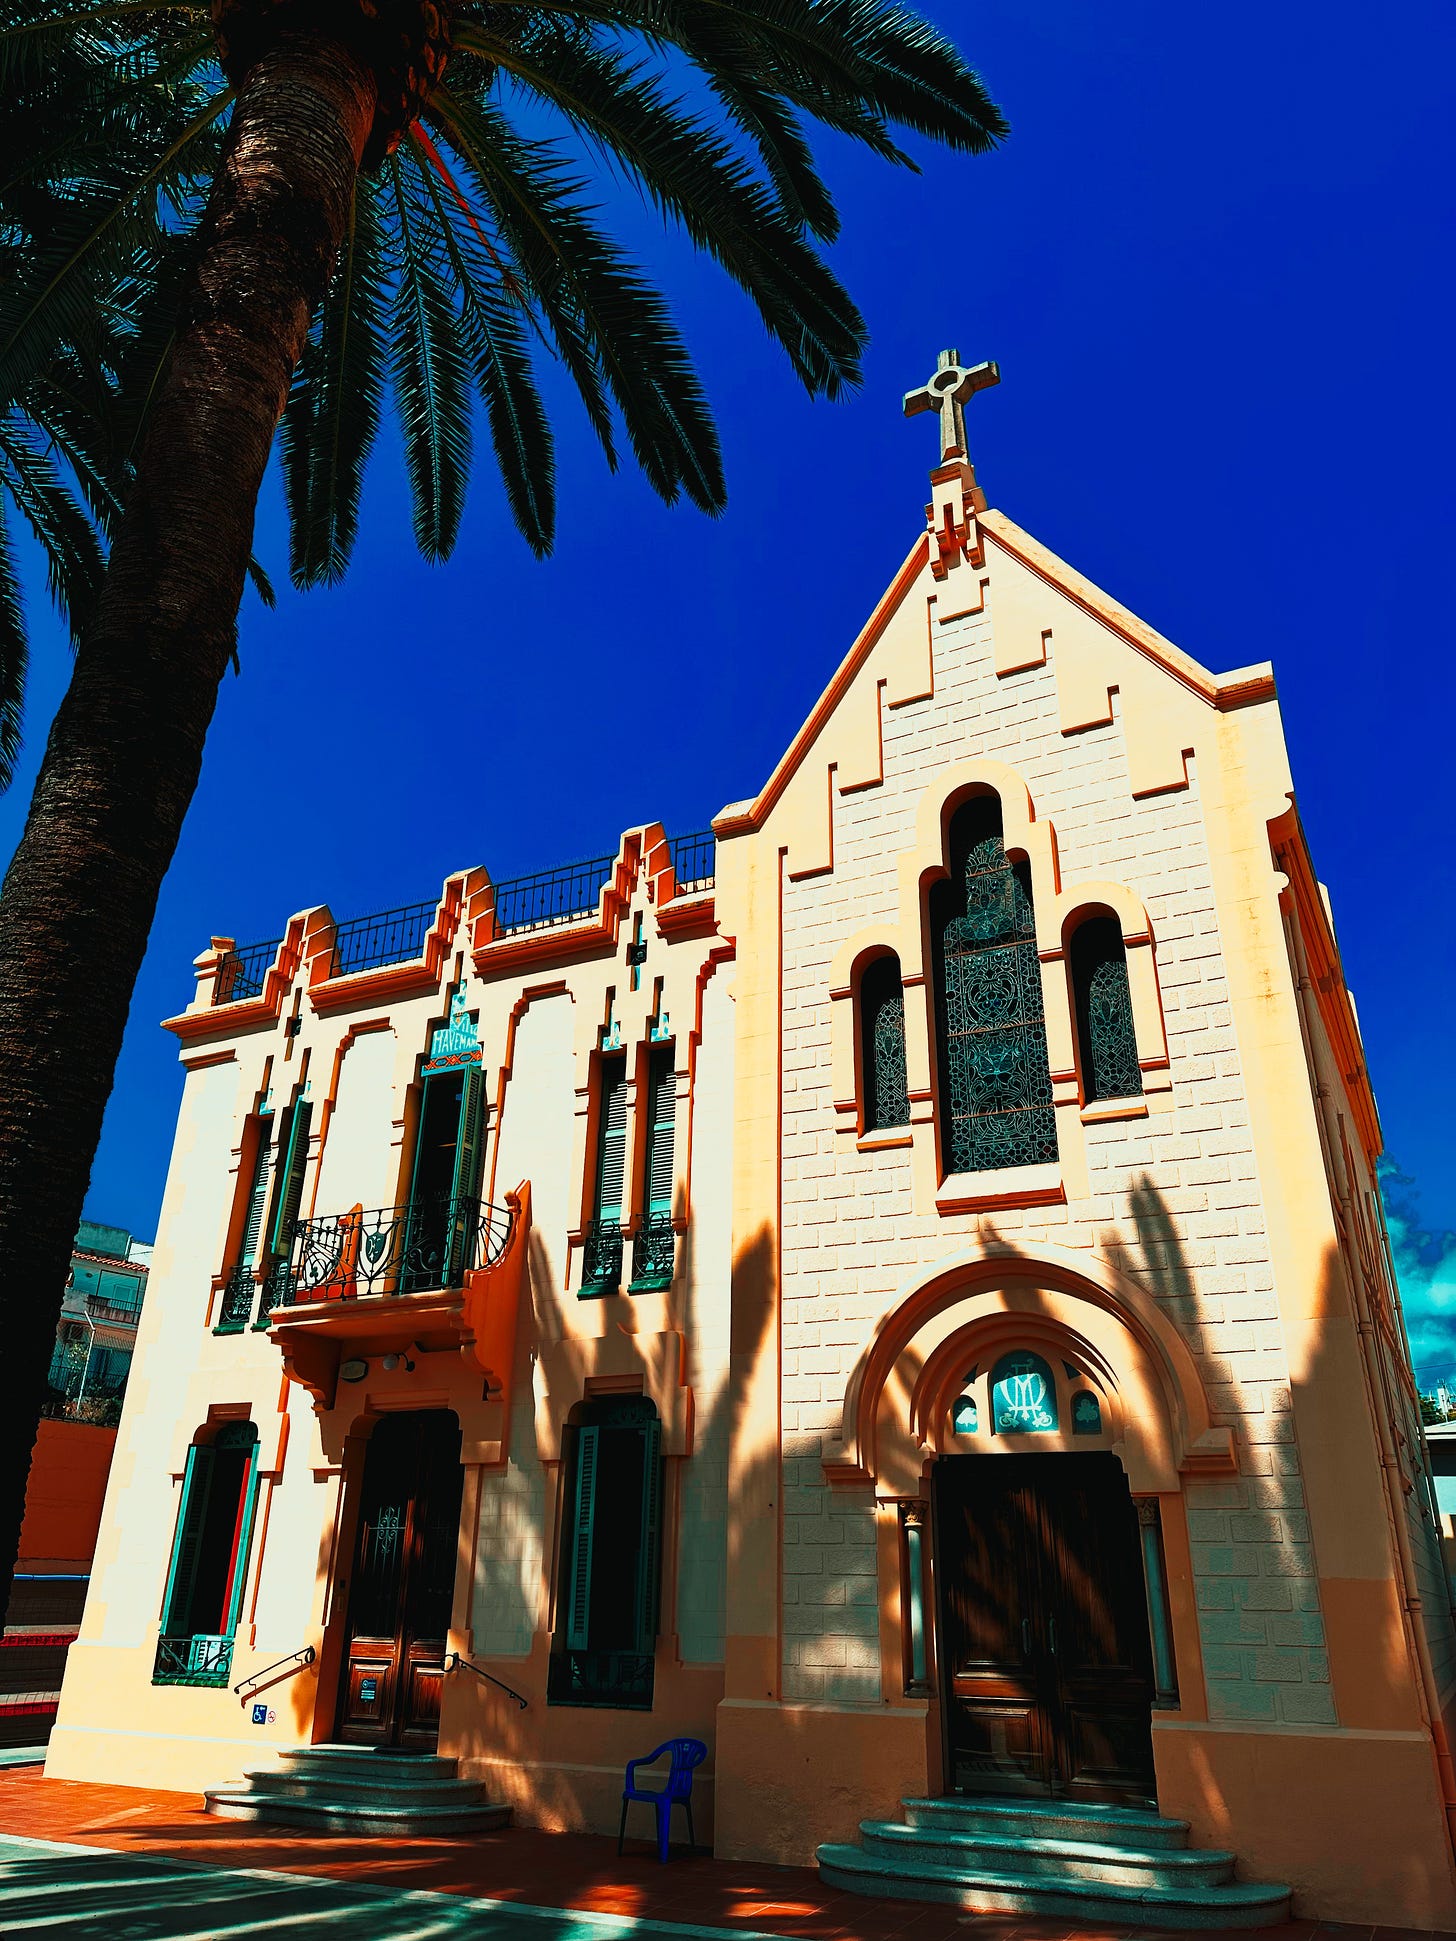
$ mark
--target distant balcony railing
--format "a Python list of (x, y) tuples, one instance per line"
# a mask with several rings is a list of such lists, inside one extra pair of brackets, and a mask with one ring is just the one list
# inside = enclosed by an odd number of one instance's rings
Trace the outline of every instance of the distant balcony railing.
[(592, 917), (597, 913), (601, 890), (614, 871), (616, 859), (613, 854), (508, 880), (494, 886), (497, 931), (502, 934), (528, 931)]
[(233, 1638), (217, 1635), (159, 1637), (151, 1683), (214, 1687), (225, 1687), (229, 1681), (233, 1652)]
[(337, 927), (329, 977), (339, 977), (395, 963), (413, 961), (422, 955), (426, 937), (439, 909), (437, 901), (430, 901), (346, 921)]
[(596, 1220), (588, 1226), (585, 1233), (582, 1284), (582, 1294), (617, 1292), (622, 1279), (624, 1244), (622, 1228), (618, 1221)]
[(666, 1289), (671, 1285), (675, 1261), (676, 1239), (671, 1212), (662, 1211), (647, 1214), (632, 1237), (632, 1278), (629, 1291), (642, 1292)]
[(268, 971), (283, 940), (278, 938), (230, 950), (219, 965), (214, 983), (212, 1002), (214, 1006), (261, 996)]
[(230, 1270), (219, 1304), (216, 1326), (217, 1332), (242, 1332), (251, 1320), (257, 1288), (257, 1281), (252, 1266), (236, 1265)]
[(716, 836), (710, 830), (669, 838), (668, 845), (675, 875), (678, 894), (687, 894), (715, 887)]
[(87, 1294), (86, 1307), (89, 1314), (95, 1318), (130, 1323), (135, 1323), (139, 1318), (141, 1310), (141, 1301), (123, 1302), (98, 1294)]
[(296, 1224), (287, 1267), (265, 1293), (268, 1309), (340, 1299), (402, 1295), (459, 1287), (467, 1271), (496, 1264), (504, 1254), (511, 1232), (512, 1213), (470, 1196), (445, 1196), (383, 1208), (319, 1216)]

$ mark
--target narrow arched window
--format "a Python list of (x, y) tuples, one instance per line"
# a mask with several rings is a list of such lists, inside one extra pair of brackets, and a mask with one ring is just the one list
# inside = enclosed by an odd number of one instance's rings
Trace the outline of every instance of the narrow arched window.
[(934, 958), (943, 1161), (947, 1172), (960, 1173), (1055, 1162), (1057, 1145), (1029, 867), (1024, 861), (1011, 862), (1005, 854), (999, 798), (975, 796), (954, 814), (949, 830), (949, 878), (934, 888), (929, 902)]
[(864, 970), (860, 984), (864, 1105), (864, 1128), (866, 1132), (906, 1126), (909, 1122), (906, 1070), (904, 998), (898, 958), (892, 954), (875, 958)]
[(152, 1683), (226, 1686), (230, 1673), (234, 1634), (239, 1619), (247, 1570), (257, 1484), (258, 1434), (252, 1422), (226, 1422), (210, 1442), (192, 1444), (189, 1451), (163, 1609)]
[(1075, 1003), (1084, 1102), (1135, 1097), (1143, 1092), (1124, 946), (1120, 924), (1114, 916), (1087, 917), (1074, 931), (1070, 945), (1070, 961)]

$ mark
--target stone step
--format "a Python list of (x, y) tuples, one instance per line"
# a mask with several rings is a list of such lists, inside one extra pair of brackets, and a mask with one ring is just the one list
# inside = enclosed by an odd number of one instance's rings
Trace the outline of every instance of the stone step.
[(275, 1790), (267, 1782), (243, 1787), (209, 1789), (205, 1796), (207, 1811), (217, 1817), (306, 1828), (318, 1831), (359, 1834), (430, 1835), (475, 1834), (508, 1825), (513, 1812), (508, 1805), (488, 1803), (442, 1805), (377, 1802), (324, 1797), (303, 1797)]
[(1216, 1886), (1232, 1879), (1236, 1858), (1231, 1852), (1133, 1848), (1078, 1840), (1029, 1838), (1010, 1834), (962, 1833), (932, 1826), (866, 1821), (859, 1828), (864, 1851), (893, 1865), (940, 1867), (956, 1871), (980, 1871), (1146, 1888), (1158, 1892), (1189, 1886)]
[(321, 1775), (337, 1773), (375, 1776), (388, 1771), (401, 1778), (420, 1779), (454, 1777), (458, 1774), (458, 1759), (437, 1754), (325, 1743), (281, 1749), (278, 1755), (280, 1766), (299, 1771), (317, 1772)]
[(924, 1864), (915, 1860), (892, 1860), (851, 1845), (825, 1844), (818, 1849), (819, 1872), (825, 1883), (859, 1894), (951, 1904), (976, 1912), (1001, 1912), (1065, 1918), (1079, 1923), (1125, 1921), (1163, 1929), (1246, 1929), (1280, 1923), (1288, 1918), (1290, 1890), (1284, 1887), (1228, 1881), (1215, 1885), (1134, 1886), (1013, 1870)]
[(481, 1783), (449, 1776), (404, 1778), (391, 1775), (387, 1770), (377, 1777), (354, 1772), (319, 1774), (319, 1772), (282, 1768), (247, 1770), (242, 1777), (246, 1783), (295, 1798), (328, 1798), (347, 1803), (377, 1801), (387, 1804), (407, 1805), (413, 1801), (434, 1805), (475, 1805), (487, 1799)]
[(1188, 1822), (1159, 1815), (1154, 1811), (1092, 1803), (965, 1796), (906, 1799), (901, 1802), (908, 1823), (948, 1832), (961, 1832), (981, 1836), (1090, 1841), (1104, 1846), (1125, 1845), (1143, 1852), (1152, 1849), (1176, 1850), (1186, 1847), (1189, 1831)]

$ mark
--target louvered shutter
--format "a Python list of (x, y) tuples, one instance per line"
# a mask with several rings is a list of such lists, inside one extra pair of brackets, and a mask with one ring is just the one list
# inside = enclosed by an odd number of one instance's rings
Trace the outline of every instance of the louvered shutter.
[(298, 1216), (307, 1161), (311, 1105), (300, 1099), (290, 1110), (285, 1134), (280, 1130), (280, 1143), (285, 1153), (280, 1175), (279, 1190), (275, 1196), (275, 1214), (269, 1241), (269, 1251), (274, 1254), (287, 1254), (291, 1244), (291, 1229)]
[(661, 1422), (654, 1419), (643, 1425), (643, 1464), (641, 1514), (641, 1534), (638, 1555), (638, 1579), (636, 1593), (636, 1650), (649, 1655), (654, 1649), (658, 1626), (663, 1468), (661, 1449)]
[(257, 1492), (258, 1445), (255, 1440), (248, 1452), (242, 1478), (224, 1621), (221, 1627), (222, 1635), (233, 1636), (239, 1618), (246, 1580), (251, 1537)]
[(477, 1066), (465, 1068), (452, 1189), (453, 1197), (475, 1196), (479, 1185), (481, 1133), (483, 1117), (484, 1085), (482, 1069)]
[(210, 1497), (215, 1461), (212, 1446), (194, 1444), (189, 1447), (171, 1563), (163, 1602), (162, 1631), (163, 1636), (189, 1636), (193, 1630), (191, 1612), (198, 1554)]
[(599, 1221), (619, 1223), (622, 1218), (627, 1119), (626, 1112), (626, 1057), (603, 1059), (600, 1069), (601, 1100), (596, 1205), (596, 1216)]
[(647, 1212), (652, 1213), (671, 1213), (672, 1207), (676, 1093), (677, 1089), (673, 1047), (667, 1046), (652, 1051), (650, 1064), (648, 1146), (646, 1175), (647, 1187)]
[(273, 1152), (271, 1117), (262, 1117), (259, 1124), (259, 1135), (238, 1263), (248, 1268), (256, 1263), (257, 1251), (263, 1227)]
[(570, 1650), (588, 1649), (596, 1489), (598, 1471), (600, 1431), (597, 1426), (583, 1426), (576, 1431), (576, 1482), (567, 1619), (567, 1645)]

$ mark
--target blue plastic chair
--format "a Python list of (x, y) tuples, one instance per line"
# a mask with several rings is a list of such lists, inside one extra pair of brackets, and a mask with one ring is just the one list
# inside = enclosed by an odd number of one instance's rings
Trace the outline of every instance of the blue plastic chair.
[[(618, 1845), (619, 1857), (623, 1850), (629, 1804), (634, 1800), (652, 1804), (655, 1810), (659, 1861), (666, 1864), (669, 1855), (670, 1817), (673, 1804), (681, 1804), (686, 1812), (690, 1846), (695, 1849), (691, 1796), (694, 1770), (708, 1757), (708, 1746), (703, 1742), (688, 1737), (663, 1742), (652, 1754), (630, 1761), (626, 1767)], [(665, 1785), (659, 1788), (640, 1787), (634, 1782), (637, 1767), (653, 1765), (668, 1752), (672, 1759)]]

